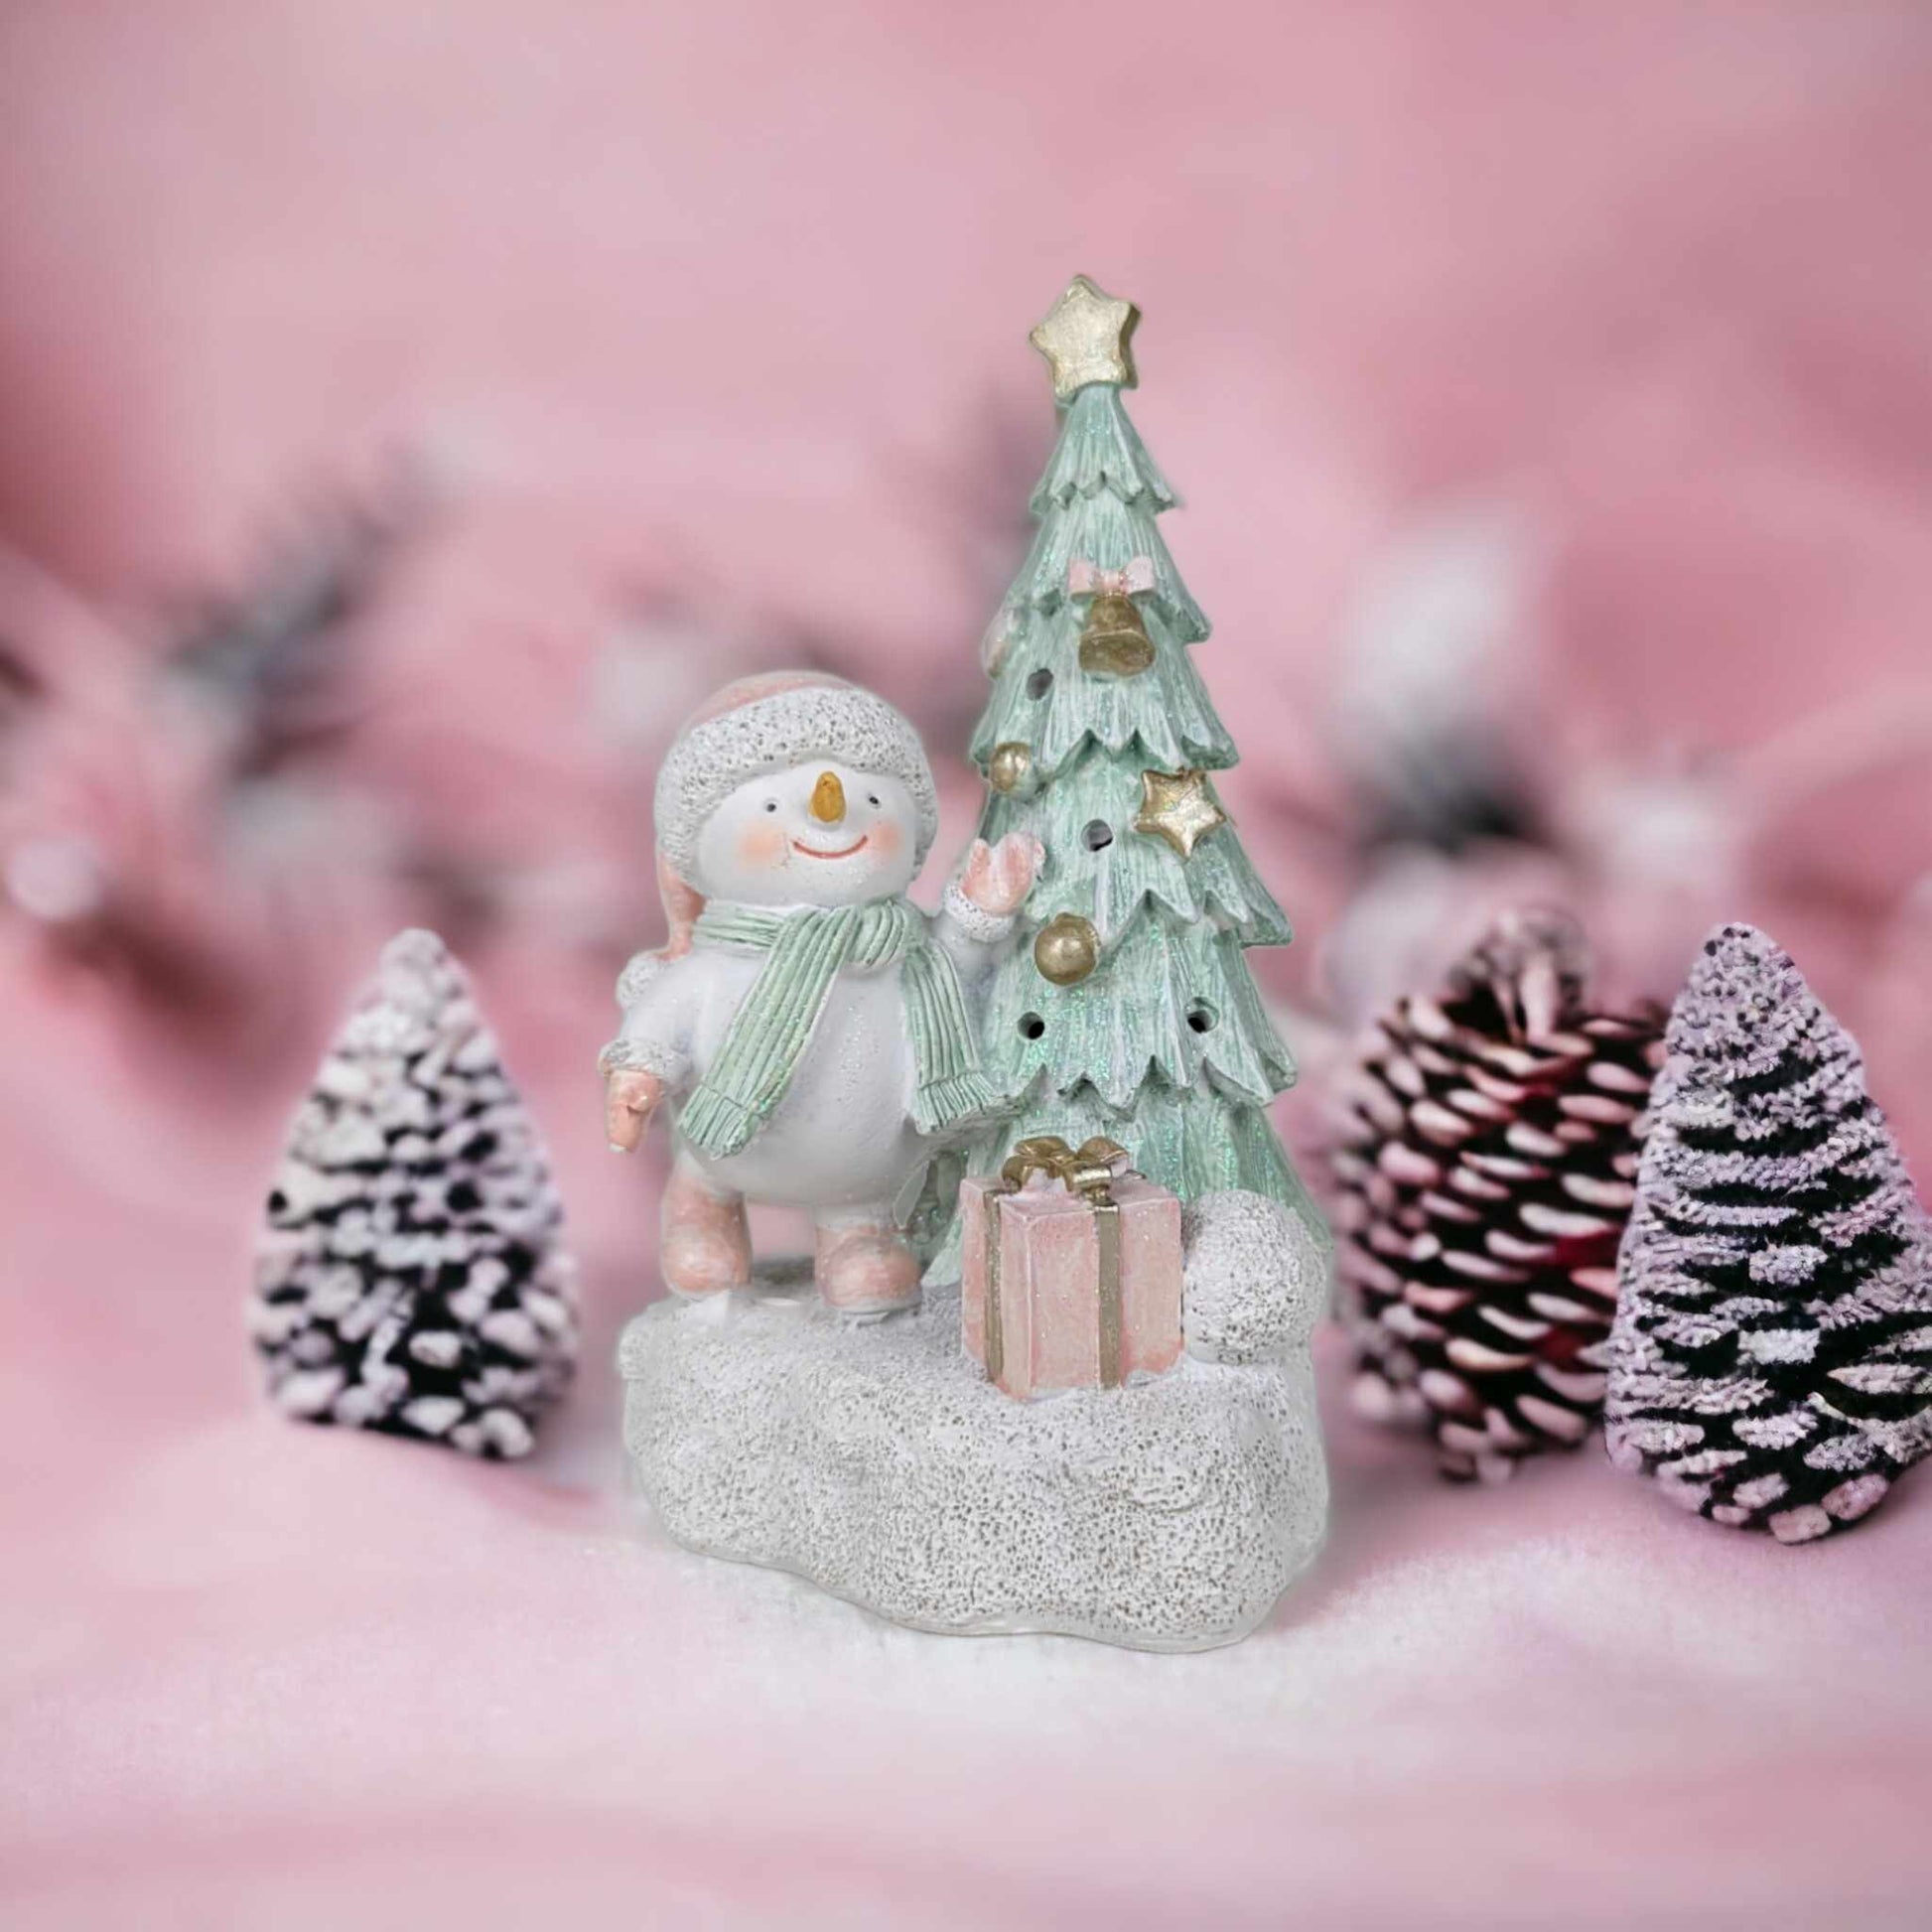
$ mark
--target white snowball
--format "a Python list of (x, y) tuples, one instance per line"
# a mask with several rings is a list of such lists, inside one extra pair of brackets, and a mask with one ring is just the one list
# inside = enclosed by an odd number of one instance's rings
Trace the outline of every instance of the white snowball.
[(1302, 1218), (1266, 1196), (1242, 1189), (1202, 1195), (1183, 1212), (1184, 1328), (1189, 1352), (1204, 1360), (1241, 1364), (1273, 1359), (1307, 1345), (1327, 1299), (1329, 1266), (1322, 1244)]

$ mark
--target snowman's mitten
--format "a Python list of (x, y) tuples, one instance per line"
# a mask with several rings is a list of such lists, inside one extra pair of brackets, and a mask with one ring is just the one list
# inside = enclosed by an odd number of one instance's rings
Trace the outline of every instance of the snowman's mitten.
[[(993, 849), (977, 839), (943, 896), (935, 935), (951, 959), (965, 989), (972, 992), (985, 980), (1015, 929), (1018, 907), (1023, 904), (1044, 853), (1036, 841), (1011, 834)], [(980, 900), (986, 897), (1013, 899), (1012, 910), (994, 910)]]
[(1017, 912), (1029, 896), (1045, 855), (1040, 841), (1029, 834), (1010, 833), (991, 846), (984, 839), (973, 840), (955, 881), (965, 897), (979, 909), (996, 917)]
[(967, 897), (959, 879), (949, 883), (942, 897), (941, 915), (943, 920), (953, 926), (961, 937), (979, 946), (995, 946), (1010, 936), (1015, 924), (1015, 914), (988, 912)]
[(619, 1068), (607, 1073), (606, 1116), (607, 1138), (613, 1152), (629, 1152), (639, 1145), (666, 1092), (663, 1081), (647, 1070)]

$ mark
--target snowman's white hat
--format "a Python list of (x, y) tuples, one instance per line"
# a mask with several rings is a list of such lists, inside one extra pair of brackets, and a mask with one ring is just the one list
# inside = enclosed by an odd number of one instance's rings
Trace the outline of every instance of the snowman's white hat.
[(659, 850), (679, 879), (690, 880), (699, 835), (710, 814), (741, 784), (762, 772), (788, 768), (816, 758), (834, 759), (860, 770), (895, 776), (906, 785), (918, 810), (919, 826), (915, 864), (922, 864), (938, 828), (934, 781), (917, 732), (898, 711), (872, 693), (827, 674), (796, 672), (747, 677), (723, 688), (684, 723), (659, 771), (653, 813)]

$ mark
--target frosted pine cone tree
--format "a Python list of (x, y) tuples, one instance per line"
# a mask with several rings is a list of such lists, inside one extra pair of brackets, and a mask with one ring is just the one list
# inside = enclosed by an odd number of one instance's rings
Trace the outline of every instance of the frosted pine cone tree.
[(1456, 970), (1443, 999), (1407, 997), (1375, 1026), (1343, 1095), (1343, 1118), (1330, 1159), (1336, 1193), (1338, 1310), (1357, 1351), (1356, 1407), (1374, 1420), (1422, 1423), (1434, 1440), (1444, 1475), (1500, 1481), (1528, 1454), (1585, 1441), (1602, 1406), (1618, 1248), (1633, 1193), (1644, 1111), (1660, 1046), (1660, 1014), (1610, 1016), (1589, 1011), (1583, 934), (1561, 915), (1530, 911), (1506, 917)]
[(577, 1335), (572, 1265), (561, 1245), (562, 1212), (534, 1127), (507, 1077), (464, 972), (434, 933), (411, 929), (386, 945), (377, 974), (322, 1063), (311, 1095), (298, 1112), (269, 1198), (258, 1249), (251, 1328), (274, 1401), (289, 1416), (447, 1443), (476, 1455), (513, 1457), (528, 1452), (537, 1414), (563, 1390), (573, 1369)]
[(1617, 1465), (1654, 1475), (1674, 1500), (1716, 1521), (1802, 1543), (1868, 1514), (1899, 1471), (1932, 1445), (1932, 1242), (1887, 1125), (1867, 1095), (1859, 1047), (1819, 1003), (1787, 955), (1753, 927), (1729, 924), (1710, 938), (1673, 1013), (1637, 1201), (1621, 1255), (1621, 1288), (1606, 1416), (1607, 1449)]

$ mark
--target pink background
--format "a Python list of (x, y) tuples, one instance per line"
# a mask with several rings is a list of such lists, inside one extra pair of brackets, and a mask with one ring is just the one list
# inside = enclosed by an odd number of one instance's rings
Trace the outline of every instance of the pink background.
[[(1842, 1543), (1787, 1553), (1681, 1518), (1588, 1453), (1489, 1495), (1439, 1488), (1421, 1452), (1335, 1416), (1336, 1533), (1314, 1581), (1236, 1651), (1160, 1661), (1056, 1642), (951, 1644), (888, 1630), (782, 1580), (688, 1560), (630, 1519), (616, 1464), (614, 1335), (645, 1297), (656, 1165), (603, 1154), (592, 1072), (617, 961), (657, 932), (646, 855), (649, 774), (677, 715), (730, 674), (804, 660), (870, 680), (920, 718), (944, 769), (949, 856), (979, 795), (958, 752), (984, 695), (973, 644), (1015, 564), (1052, 414), (1024, 333), (1076, 267), (1143, 306), (1136, 421), (1189, 504), (1166, 529), (1217, 631), (1197, 659), (1246, 756), (1222, 789), (1305, 938), (1255, 965), (1309, 1073), (1280, 1120), (1308, 1148), (1338, 1043), (1395, 987), (1424, 982), (1498, 902), (1559, 897), (1588, 918), (1609, 996), (1670, 995), (1704, 926), (1744, 915), (1780, 936), (1854, 1030), (1919, 1173), (1932, 1166), (1932, 17), (1908, 0), (1611, 5), (754, 5), (14, 0), (0, 23), (0, 1892), (8, 1924), (591, 1923), (1601, 1925), (1919, 1924), (1930, 1909), (1932, 1498), (1921, 1475)], [(532, 1465), (512, 1470), (273, 1422), (259, 1411), (239, 1318), (249, 1227), (287, 1111), (379, 939), (408, 919), (436, 923), (469, 958), (555, 1155), (586, 1270), (586, 1372)], [(329, 569), (346, 505), (394, 523), (344, 622), (290, 621), (290, 589)], [(1442, 785), (1471, 772), (1513, 804), (1499, 835), (1440, 850)]]

